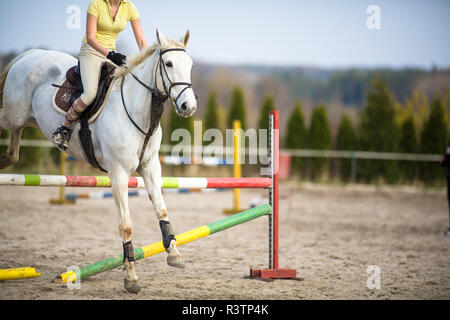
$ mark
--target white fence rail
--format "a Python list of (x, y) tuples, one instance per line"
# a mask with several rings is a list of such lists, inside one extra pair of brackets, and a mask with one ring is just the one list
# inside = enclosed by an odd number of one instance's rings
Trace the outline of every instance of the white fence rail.
[[(442, 155), (434, 154), (417, 154), (395, 153), (380, 152), (360, 151), (321, 150), (297, 149), (281, 149), (280, 154), (288, 154), (293, 157), (314, 158), (324, 158), (347, 159), (351, 159), (351, 180), (356, 182), (357, 163), (358, 159), (381, 160), (412, 161), (437, 162), (441, 159)], [(55, 147), (49, 140), (21, 140), (21, 146), (28, 147)], [(232, 161), (232, 157), (234, 151), (232, 147), (217, 148), (216, 155), (221, 153)], [(262, 148), (245, 148), (243, 154), (251, 154), (266, 155), (266, 149)], [(169, 145), (161, 145), (160, 153), (171, 153), (173, 146)], [(9, 139), (0, 139), (0, 145), (9, 145)], [(198, 154), (197, 157), (200, 158), (202, 154)]]
[(289, 150), (285, 149), (280, 152), (285, 152), (290, 154), (294, 157), (314, 157), (337, 158), (363, 159), (386, 160), (393, 160), (416, 161), (439, 161), (443, 155), (429, 154), (418, 154), (396, 153), (379, 152), (359, 151), (351, 151), (329, 150), (309, 150), (305, 149), (297, 150)]
[[(396, 153), (360, 151), (321, 150), (299, 149), (281, 149), (280, 152), (285, 154), (289, 154), (293, 157), (309, 157), (338, 158), (361, 159), (388, 160), (417, 161), (430, 161), (432, 162), (439, 161), (442, 155), (434, 154), (416, 154)], [(55, 147), (49, 140), (28, 140), (21, 140), (21, 146), (28, 147)], [(257, 152), (261, 155), (265, 155), (267, 151), (263, 148), (256, 149), (254, 148), (245, 148), (245, 154), (255, 153)], [(160, 151), (163, 153), (171, 153), (173, 145), (161, 145)], [(234, 151), (232, 147), (223, 147), (223, 155), (232, 155)], [(0, 145), (9, 145), (9, 139), (0, 139)]]

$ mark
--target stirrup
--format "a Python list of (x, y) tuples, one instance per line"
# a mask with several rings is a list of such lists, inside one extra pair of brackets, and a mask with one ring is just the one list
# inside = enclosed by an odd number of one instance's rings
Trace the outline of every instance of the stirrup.
[(57, 147), (64, 151), (68, 148), (68, 144), (72, 131), (71, 129), (63, 125), (60, 125), (52, 135), (54, 143), (57, 144)]

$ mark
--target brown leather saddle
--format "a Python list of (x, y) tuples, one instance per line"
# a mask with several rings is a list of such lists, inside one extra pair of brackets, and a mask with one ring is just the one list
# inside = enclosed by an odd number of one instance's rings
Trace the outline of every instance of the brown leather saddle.
[[(101, 111), (109, 93), (112, 81), (114, 80), (113, 73), (115, 66), (106, 62), (101, 66), (101, 73), (96, 97), (93, 102), (81, 115), (79, 120), (80, 124), (79, 136), (81, 145), (83, 149), (86, 159), (92, 166), (106, 172), (99, 164), (95, 156), (89, 125), (90, 120), (94, 121)], [(72, 104), (83, 92), (83, 86), (78, 62), (78, 65), (71, 68), (67, 71), (65, 79), (61, 85), (52, 84), (58, 88), (54, 95), (53, 101), (53, 105), (56, 110), (61, 113), (66, 114)]]
[[(83, 86), (80, 73), (79, 64), (67, 70), (65, 79), (61, 85), (52, 84), (58, 88), (54, 96), (54, 107), (60, 108), (61, 113), (67, 113), (73, 103), (83, 92)], [(108, 94), (111, 83), (114, 78), (112, 74), (115, 68), (116, 67), (109, 63), (104, 63), (101, 68), (101, 73), (96, 97), (93, 102), (83, 113), (80, 117), (89, 119), (95, 115), (97, 115), (99, 110), (102, 106)]]

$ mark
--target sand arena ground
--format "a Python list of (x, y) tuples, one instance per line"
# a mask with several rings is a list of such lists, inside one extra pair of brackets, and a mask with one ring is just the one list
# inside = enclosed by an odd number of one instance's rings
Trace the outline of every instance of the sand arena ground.
[[(186, 266), (184, 270), (167, 266), (165, 253), (136, 262), (142, 289), (138, 296), (129, 294), (123, 290), (124, 273), (118, 269), (102, 273), (82, 281), (80, 290), (70, 290), (63, 284), (55, 284), (50, 281), (69, 266), (82, 266), (121, 253), (122, 247), (118, 231), (118, 215), (112, 199), (80, 200), (76, 205), (54, 206), (49, 204), (49, 198), (58, 196), (58, 188), (0, 186), (0, 268), (34, 266), (43, 274), (38, 278), (13, 281), (0, 281), (0, 299), (338, 299), (450, 299), (450, 237), (444, 237), (443, 232), (448, 226), (448, 211), (445, 192), (409, 188), (309, 185), (294, 188), (280, 186), (280, 267), (296, 268), (303, 281), (284, 280), (269, 282), (245, 279), (250, 267), (267, 267), (267, 217), (261, 218), (180, 247)], [(231, 191), (199, 194), (166, 194), (169, 216), (177, 234), (222, 218), (222, 209), (231, 206)], [(134, 226), (134, 247), (146, 245), (161, 240), (159, 226), (151, 204), (146, 197), (129, 198)], [(368, 265), (377, 265), (381, 271), (381, 289), (369, 290), (366, 286)], [(251, 200), (266, 195), (265, 190), (243, 190), (241, 204), (249, 204)], [(71, 191), (86, 192), (90, 189), (72, 188)]]

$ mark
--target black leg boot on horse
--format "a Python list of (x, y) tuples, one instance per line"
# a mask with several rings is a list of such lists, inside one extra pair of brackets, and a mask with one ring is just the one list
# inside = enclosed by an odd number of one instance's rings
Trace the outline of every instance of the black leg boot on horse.
[[(134, 251), (133, 246), (131, 240), (130, 241), (124, 242), (123, 245), (123, 258), (124, 268), (127, 269), (131, 263), (135, 263)], [(136, 294), (141, 290), (139, 284), (138, 286), (137, 280), (130, 280), (126, 277), (124, 280), (124, 287), (128, 292)]]
[(79, 97), (74, 102), (68, 111), (63, 125), (60, 125), (52, 135), (54, 143), (56, 143), (58, 147), (62, 150), (67, 150), (71, 134), (76, 123), (80, 116), (87, 107)]
[(184, 263), (181, 258), (176, 249), (176, 241), (172, 227), (169, 221), (164, 220), (160, 220), (159, 223), (162, 234), (163, 244), (164, 247), (169, 254), (167, 260), (168, 265), (179, 268), (184, 268)]

